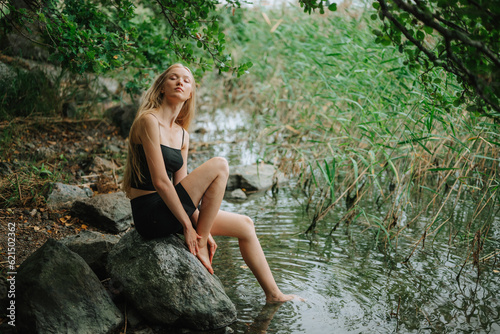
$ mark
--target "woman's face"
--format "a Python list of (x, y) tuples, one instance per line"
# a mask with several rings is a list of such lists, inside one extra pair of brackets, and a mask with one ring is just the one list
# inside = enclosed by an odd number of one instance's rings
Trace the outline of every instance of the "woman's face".
[(162, 92), (167, 99), (172, 100), (180, 100), (180, 102), (183, 102), (190, 98), (192, 94), (192, 89), (194, 84), (194, 80), (190, 72), (186, 68), (182, 67), (175, 67), (167, 73)]

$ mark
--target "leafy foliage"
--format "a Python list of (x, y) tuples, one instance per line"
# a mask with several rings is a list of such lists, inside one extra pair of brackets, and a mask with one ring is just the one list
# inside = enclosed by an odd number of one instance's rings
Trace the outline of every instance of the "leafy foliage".
[[(500, 201), (498, 165), (500, 148), (499, 125), (490, 119), (465, 112), (453, 102), (462, 89), (454, 76), (438, 66), (426, 74), (435, 89), (428, 95), (428, 85), (419, 79), (420, 73), (409, 69), (397, 47), (374, 42), (370, 16), (377, 13), (371, 7), (364, 11), (342, 7), (338, 13), (315, 14), (303, 17), (297, 9), (291, 6), (281, 10), (248, 9), (239, 17), (227, 17), (232, 23), (226, 31), (231, 40), (235, 59), (252, 59), (256, 63), (249, 74), (239, 78), (216, 75), (206, 75), (204, 84), (211, 87), (224, 85), (215, 105), (220, 106), (225, 101), (235, 107), (254, 112), (250, 134), (265, 143), (259, 159), (276, 164), (288, 175), (297, 177), (296, 190), (306, 195), (301, 202), (311, 218), (310, 231), (327, 226), (332, 232), (340, 226), (361, 225), (374, 232), (388, 247), (401, 245), (397, 240), (411, 230), (422, 230), (422, 238), (415, 244), (421, 246), (424, 239), (447, 229), (464, 234), (480, 232), (485, 237), (496, 215)], [(461, 208), (472, 205), (471, 200), (479, 214), (467, 216)], [(434, 103), (439, 94), (442, 103)]]
[(8, 119), (14, 116), (21, 117), (33, 114), (53, 115), (56, 108), (55, 104), (60, 101), (57, 85), (47, 78), (46, 74), (39, 70), (35, 70), (30, 72), (18, 69), (10, 76), (5, 76), (0, 79), (0, 95), (2, 98), (0, 101), (0, 120)]
[[(219, 2), (215, 0), (182, 1), (160, 0), (143, 0), (139, 1), (123, 0), (65, 0), (27, 1), (29, 5), (21, 9), (15, 0), (1, 0), (0, 5), (1, 13), (3, 17), (2, 24), (4, 31), (26, 29), (25, 36), (29, 35), (34, 26), (40, 33), (40, 39), (34, 42), (43, 45), (51, 50), (51, 59), (74, 73), (95, 73), (99, 74), (114, 70), (132, 69), (135, 73), (135, 81), (127, 84), (127, 88), (130, 93), (138, 93), (149, 77), (164, 69), (171, 63), (179, 60), (189, 64), (193, 64), (202, 71), (210, 70), (215, 66), (221, 72), (233, 70), (239, 75), (251, 66), (251, 62), (235, 67), (229, 54), (225, 53), (225, 37), (216, 12), (216, 6)], [(226, 7), (233, 9), (240, 6), (240, 0), (227, 1)]]
[[(500, 120), (500, 0), (417, 0), (413, 1), (395, 0), (378, 0), (372, 4), (379, 13), (371, 15), (373, 20), (382, 19), (382, 28), (372, 30), (376, 37), (376, 42), (385, 45), (393, 44), (408, 57), (408, 65), (412, 70), (422, 71), (421, 80), (432, 94), (441, 81), (431, 81), (427, 74), (437, 67), (456, 75), (463, 89), (453, 103), (456, 107), (466, 102), (468, 111)], [(323, 0), (300, 0), (305, 12), (317, 9), (323, 12)], [(436, 102), (442, 102), (439, 95), (435, 95)], [(336, 7), (329, 5), (330, 9), (335, 10)]]

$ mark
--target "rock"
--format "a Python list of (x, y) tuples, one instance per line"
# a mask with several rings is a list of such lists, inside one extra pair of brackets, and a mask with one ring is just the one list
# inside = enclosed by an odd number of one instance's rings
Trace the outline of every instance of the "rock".
[(106, 78), (100, 75), (97, 77), (100, 85), (100, 86), (104, 87), (107, 92), (111, 95), (117, 95), (120, 91), (122, 87), (120, 82), (118, 80), (110, 78)]
[(132, 230), (123, 236), (118, 243), (112, 250), (108, 258), (108, 269), (114, 287), (122, 292), (127, 301), (148, 321), (154, 323), (198, 330), (211, 330), (225, 327), (236, 320), (236, 308), (225, 293), (222, 284), (215, 275), (211, 275), (195, 256), (190, 253), (182, 240), (174, 234), (167, 237), (149, 240), (143, 239), (136, 230)]
[(36, 152), (38, 159), (43, 160), (47, 160), (57, 155), (56, 151), (51, 147), (41, 147), (37, 148), (35, 152)]
[(62, 106), (62, 113), (64, 117), (75, 118), (76, 118), (78, 114), (78, 110), (77, 106), (75, 102), (64, 102)]
[(123, 192), (98, 195), (88, 199), (75, 201), (71, 209), (72, 215), (78, 217), (90, 225), (94, 226), (113, 233), (118, 233), (126, 230), (131, 227), (132, 217), (130, 202)]
[(52, 183), (52, 189), (47, 198), (47, 204), (50, 209), (54, 210), (66, 208), (70, 208), (76, 200), (81, 200), (86, 199), (92, 196), (92, 191), (88, 188), (83, 189), (77, 186), (72, 185), (68, 185), (61, 183)]
[(120, 127), (120, 132), (121, 136), (125, 138), (128, 137), (129, 131), (134, 119), (138, 109), (137, 105), (124, 105), (122, 106), (117, 106), (110, 108), (105, 111), (105, 115), (112, 120), (112, 121), (116, 126)]
[(16, 326), (21, 333), (109, 333), (117, 329), (123, 321), (123, 316), (119, 310), (114, 304), (99, 280), (82, 258), (54, 239), (49, 239), (46, 243), (25, 260), (18, 270), (16, 277)]
[(247, 196), (243, 190), (238, 188), (232, 191), (228, 194), (227, 193), (226, 198), (233, 199), (243, 200), (247, 199)]
[(0, 80), (2, 81), (15, 80), (17, 74), (11, 67), (6, 64), (5, 64), (2, 62), (0, 62)]
[(122, 153), (123, 150), (119, 147), (113, 144), (108, 144), (106, 148), (106, 150), (107, 150), (113, 153)]
[(107, 258), (110, 251), (113, 247), (120, 239), (118, 236), (85, 230), (76, 235), (61, 239), (60, 242), (66, 246), (72, 251), (81, 256), (98, 277), (98, 278), (102, 280), (109, 277), (106, 271)]
[(143, 322), (143, 318), (133, 307), (129, 307), (128, 309), (127, 307), (127, 320), (128, 324), (132, 327), (136, 327), (137, 326)]
[(31, 40), (42, 42), (41, 34), (36, 23), (28, 23), (26, 27), (22, 29), (22, 32), (15, 29), (9, 33), (2, 36), (0, 43), (0, 48), (5, 51), (4, 53), (11, 56), (40, 61), (47, 61), (50, 54), (47, 48), (38, 43), (34, 43), (26, 38), (25, 36), (30, 36)]
[(232, 191), (239, 188), (248, 191), (259, 191), (269, 189), (275, 182), (282, 183), (286, 181), (283, 173), (277, 172), (274, 166), (266, 164), (259, 164), (257, 165), (253, 165), (230, 167), (230, 174), (227, 185), (226, 190)]
[(112, 161), (99, 157), (95, 157), (93, 162), (93, 166), (91, 170), (95, 172), (102, 172), (114, 170), (118, 168), (118, 166)]

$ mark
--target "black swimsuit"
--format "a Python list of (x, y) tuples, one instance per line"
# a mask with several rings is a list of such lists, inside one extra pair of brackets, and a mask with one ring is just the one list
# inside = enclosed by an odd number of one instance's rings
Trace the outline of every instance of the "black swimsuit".
[[(170, 210), (157, 192), (131, 199), (131, 203), (132, 211), (135, 227), (139, 234), (146, 238), (162, 237), (174, 233), (180, 233), (184, 230), (182, 225)], [(132, 172), (132, 182), (131, 186), (138, 189), (155, 191), (150, 172), (148, 167), (144, 150), (142, 145), (138, 143), (135, 147), (139, 155), (139, 164), (143, 182), (139, 182), (136, 174)], [(172, 181), (174, 173), (180, 169), (183, 165), (183, 159), (181, 154), (181, 150), (161, 145), (161, 149), (166, 170), (169, 178)], [(180, 183), (174, 186), (185, 211), (190, 217), (196, 209), (196, 208), (189, 195)], [(181, 148), (184, 140), (184, 128), (183, 135)]]

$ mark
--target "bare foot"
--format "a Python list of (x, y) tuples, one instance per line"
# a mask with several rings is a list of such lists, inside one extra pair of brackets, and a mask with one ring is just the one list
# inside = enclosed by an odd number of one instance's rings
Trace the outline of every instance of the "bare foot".
[(209, 252), (206, 242), (204, 246), (198, 245), (198, 251), (196, 255), (197, 257), (200, 261), (207, 269), (211, 274), (215, 274), (211, 265)]
[(286, 295), (282, 293), (278, 294), (280, 295), (275, 296), (271, 296), (266, 298), (266, 302), (269, 303), (282, 303), (293, 300), (301, 301), (305, 301), (305, 299), (299, 296), (291, 294), (290, 295)]

